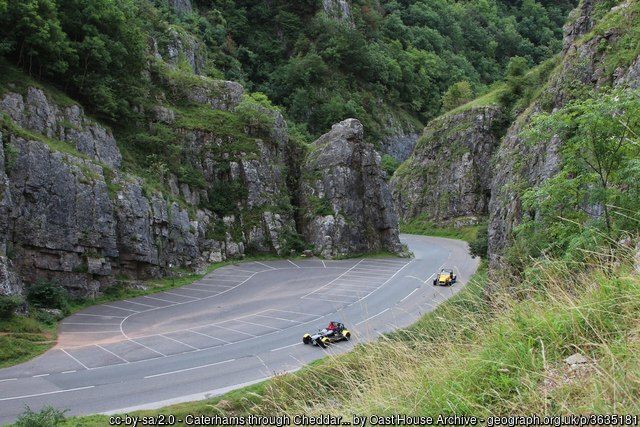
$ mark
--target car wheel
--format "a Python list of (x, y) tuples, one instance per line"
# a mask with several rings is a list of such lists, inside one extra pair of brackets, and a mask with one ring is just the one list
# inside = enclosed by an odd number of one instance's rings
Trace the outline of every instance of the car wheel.
[(311, 341), (311, 337), (309, 336), (304, 336), (303, 339), (303, 343), (305, 344), (309, 344)]
[(437, 284), (437, 279), (433, 281), (433, 285), (436, 286)]

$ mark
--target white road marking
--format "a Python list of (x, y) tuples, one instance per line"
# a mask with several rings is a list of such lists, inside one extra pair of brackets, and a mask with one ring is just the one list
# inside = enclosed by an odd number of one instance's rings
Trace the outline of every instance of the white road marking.
[(401, 302), (403, 302), (416, 292), (417, 292), (419, 288), (414, 289), (410, 294), (409, 294), (400, 301)]
[(96, 344), (96, 346), (105, 351), (111, 354), (126, 363), (130, 363), (129, 361), (111, 351), (98, 344)]
[(345, 303), (349, 301), (340, 300), (336, 300), (319, 297), (315, 297), (315, 296), (311, 299), (316, 300), (318, 300), (331, 302), (338, 303)]
[(356, 323), (356, 327), (357, 326), (370, 320), (381, 315), (389, 310), (389, 308), (387, 308), (377, 314), (366, 319), (358, 323)]
[(40, 393), (28, 395), (17, 396), (5, 398), (0, 398), (0, 401), (4, 401), (15, 400), (33, 397), (48, 395), (56, 394), (75, 391), (90, 389), (96, 387), (92, 385), (92, 386), (81, 387), (77, 388), (67, 389)]
[(96, 317), (115, 318), (124, 318), (125, 316), (104, 315), (100, 315), (83, 313), (75, 313), (74, 316), (89, 316)]
[(300, 345), (298, 344), (300, 343), (297, 343), (293, 344), (285, 346), (270, 350), (272, 352), (288, 348), (296, 346)]
[(326, 268), (327, 268), (324, 260), (322, 260), (323, 267)]
[[(255, 274), (256, 272), (257, 271), (244, 270), (237, 268), (233, 268), (233, 271), (244, 272)], [(226, 269), (225, 272), (227, 271)]]
[(190, 286), (199, 286), (212, 287), (221, 288), (219, 287), (230, 289), (228, 288), (233, 288), (234, 286), (218, 284), (212, 284), (198, 283), (194, 283)]
[(89, 370), (89, 368), (84, 364), (76, 358), (70, 354), (65, 350), (63, 349), (59, 349), (63, 352), (79, 364), (84, 368), (87, 370)]
[(164, 299), (155, 297), (148, 296), (144, 296), (144, 298), (146, 298), (160, 301), (167, 302), (173, 304), (173, 305), (178, 304), (178, 302)]
[(156, 306), (151, 305), (137, 302), (129, 300), (123, 300), (122, 302), (134, 304), (143, 306), (152, 308), (156, 308)]
[(168, 356), (164, 354), (147, 346), (132, 339), (129, 339), (129, 341), (139, 345), (153, 352), (162, 356), (162, 357), (166, 357)]
[(257, 337), (257, 335), (252, 334), (237, 330), (219, 325), (220, 324), (213, 324), (209, 325), (212, 326), (220, 328), (234, 332), (239, 333), (253, 337)]
[(79, 322), (81, 323), (67, 322), (61, 322), (62, 325), (89, 325), (87, 326), (97, 325), (102, 326), (100, 325), (115, 326), (119, 326), (119, 323), (85, 323)]
[(253, 316), (259, 317), (263, 317), (271, 319), (275, 319), (289, 322), (298, 324), (302, 322), (283, 318), (272, 316), (265, 315), (261, 314), (256, 314)]
[(318, 314), (306, 312), (302, 312), (286, 310), (278, 309), (269, 309), (262, 312), (261, 313), (272, 311), (276, 311), (286, 313), (297, 314), (304, 315), (323, 316), (322, 314)]
[(121, 310), (126, 311), (132, 312), (135, 313), (140, 313), (140, 311), (133, 310), (124, 308), (111, 305), (107, 304), (103, 304), (101, 305), (107, 307)]
[(366, 285), (362, 282), (351, 283), (345, 282), (343, 283), (337, 283), (334, 285), (339, 286), (345, 286), (349, 288), (355, 288), (367, 290), (370, 289), (374, 288), (377, 286), (374, 284)]
[(64, 371), (60, 373), (65, 374), (66, 374), (78, 372), (75, 370), (67, 370), (69, 371)]
[(290, 260), (286, 260), (293, 265), (298, 268), (302, 268)]
[(220, 338), (203, 333), (190, 329), (187, 330), (187, 331), (200, 335), (223, 342), (227, 344), (231, 344), (231, 342)]
[[(208, 279), (203, 279), (200, 281), (205, 282), (212, 282), (216, 281), (225, 282), (231, 282), (236, 283), (240, 280), (245, 278), (246, 277), (236, 278), (238, 279), (229, 278), (233, 276), (221, 276), (217, 277), (213, 277)], [(250, 277), (252, 276), (247, 276)]]
[(201, 350), (196, 347), (190, 345), (181, 341), (172, 338), (162, 334), (157, 335), (164, 338), (165, 338), (180, 344), (193, 349), (196, 350)]
[[(182, 288), (185, 290), (200, 292), (203, 292), (209, 294), (217, 294), (220, 292), (209, 290), (199, 289), (195, 289), (190, 287), (188, 288)], [(190, 286), (192, 286), (191, 284)]]
[(8, 379), (4, 379), (0, 380), (0, 382), (16, 381), (18, 379), (16, 378), (10, 378)]
[(350, 271), (348, 275), (344, 276), (347, 278), (353, 277), (356, 278), (367, 278), (374, 279), (379, 278), (382, 276), (387, 276), (385, 275), (384, 275), (373, 273), (354, 271)]
[(181, 297), (185, 298), (189, 298), (194, 300), (199, 300), (200, 298), (185, 295), (172, 292), (165, 291), (164, 293), (167, 294)]
[(235, 361), (237, 359), (230, 359), (224, 361), (193, 367), (169, 372), (158, 374), (146, 376), (143, 378), (146, 379), (153, 378), (163, 376), (179, 373), (185, 372), (193, 370), (200, 369), (204, 368), (218, 365)]
[(32, 377), (34, 378), (45, 377), (51, 375), (48, 373), (44, 373), (46, 374), (33, 375)]
[(259, 355), (255, 355), (255, 356), (261, 363), (266, 370), (267, 372), (267, 376), (270, 371), (271, 371), (269, 367), (268, 367), (264, 361)]
[(282, 331), (282, 330), (283, 329), (274, 327), (261, 324), (259, 324), (243, 320), (239, 319), (234, 319), (237, 321), (241, 322), (255, 326), (264, 327), (275, 330)]
[(120, 331), (118, 330), (114, 331), (69, 331), (64, 333), (69, 335), (76, 334), (95, 334), (114, 333), (118, 333), (119, 335)]
[[(355, 294), (366, 292), (366, 290), (358, 289), (333, 288), (325, 291), (325, 295), (345, 296), (350, 297), (350, 296), (354, 296), (353, 293), (357, 293)], [(346, 295), (340, 294), (344, 292), (348, 293)]]
[(305, 298), (315, 293), (337, 281), (343, 276), (350, 272), (353, 269), (364, 260), (361, 260), (355, 264), (350, 268), (339, 276), (328, 283), (317, 289), (302, 296), (301, 299)]
[(266, 267), (273, 270), (276, 270), (276, 268), (260, 262), (256, 261), (254, 261), (255, 263)]

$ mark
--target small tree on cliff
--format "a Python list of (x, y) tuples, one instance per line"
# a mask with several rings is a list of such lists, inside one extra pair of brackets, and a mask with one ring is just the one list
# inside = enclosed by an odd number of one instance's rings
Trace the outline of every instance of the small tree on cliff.
[(532, 213), (531, 221), (523, 227), (535, 232), (542, 238), (540, 242), (549, 248), (554, 247), (565, 248), (583, 225), (596, 226), (612, 238), (618, 230), (638, 229), (638, 219), (633, 217), (640, 206), (640, 118), (640, 91), (616, 90), (606, 94), (597, 94), (587, 99), (573, 102), (553, 114), (538, 114), (532, 123), (531, 142), (542, 143), (557, 135), (561, 141), (562, 168), (559, 174), (542, 185), (527, 190), (523, 198), (523, 206)]

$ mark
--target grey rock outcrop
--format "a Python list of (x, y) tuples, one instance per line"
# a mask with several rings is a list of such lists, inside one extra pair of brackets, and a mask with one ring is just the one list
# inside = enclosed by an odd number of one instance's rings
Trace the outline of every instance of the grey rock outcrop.
[(62, 107), (50, 100), (40, 88), (29, 87), (25, 95), (13, 92), (6, 93), (0, 101), (0, 111), (5, 112), (19, 126), (41, 134), (47, 137), (70, 143), (80, 152), (111, 167), (119, 168), (122, 160), (121, 156), (112, 133), (109, 129), (86, 117), (82, 108), (78, 104)]
[(441, 117), (432, 121), (425, 129), (423, 135), (409, 160), (404, 163), (393, 176), (391, 183), (395, 205), (402, 220), (409, 220), (421, 214), (426, 214), (429, 219), (439, 223), (461, 217), (471, 217), (486, 216), (491, 190), (491, 158), (499, 143), (496, 126), (501, 114), (501, 109), (496, 106), (487, 106)]
[(117, 256), (113, 212), (102, 168), (90, 161), (52, 150), (45, 144), (11, 135), (8, 142), (19, 152), (14, 165), (8, 173), (12, 203), (8, 216), (9, 226), (7, 238), (11, 245), (16, 269), (26, 282), (32, 282), (39, 278), (55, 279), (67, 286), (77, 295), (95, 295), (107, 276), (111, 273), (111, 264), (107, 261), (102, 269), (89, 272), (88, 266), (89, 260), (98, 259), (110, 260)]
[[(555, 73), (543, 93), (511, 126), (501, 144), (494, 161), (494, 175), (491, 186), (493, 190), (489, 206), (490, 215), (488, 235), (489, 243), (490, 265), (495, 268), (500, 265), (501, 256), (513, 237), (513, 228), (521, 222), (524, 214), (521, 203), (521, 195), (524, 189), (541, 185), (545, 181), (557, 174), (561, 166), (561, 153), (562, 141), (557, 137), (534, 144), (527, 144), (526, 138), (523, 132), (533, 116), (540, 111), (551, 111), (561, 108), (576, 97), (576, 93), (613, 86), (624, 85), (637, 87), (640, 83), (637, 79), (640, 58), (636, 58), (629, 66), (611, 70), (608, 64), (607, 50), (602, 49), (603, 45), (614, 46), (621, 37), (620, 28), (611, 28), (594, 32), (593, 12), (596, 0), (585, 0), (573, 14), (573, 23), (565, 27), (564, 49), (559, 72)], [(625, 14), (624, 8), (619, 8), (618, 13)]]
[(387, 118), (386, 129), (387, 134), (382, 139), (380, 143), (380, 149), (381, 153), (388, 154), (399, 162), (403, 162), (409, 158), (420, 136), (420, 129), (414, 125), (410, 124), (403, 124), (392, 116)]
[(203, 78), (201, 80), (202, 84), (192, 86), (186, 95), (188, 100), (196, 103), (208, 105), (213, 109), (225, 111), (233, 111), (241, 102), (244, 89), (239, 83), (230, 81), (214, 80)]
[(169, 6), (173, 9), (175, 13), (180, 15), (190, 13), (193, 11), (192, 5), (190, 1), (191, 0), (169, 0)]
[[(169, 41), (166, 47), (166, 53), (160, 56), (166, 60), (166, 62), (175, 66), (180, 66), (184, 60), (189, 66), (194, 74), (200, 75), (205, 74), (206, 68), (206, 46), (202, 41), (190, 34), (183, 31), (179, 31), (172, 26), (168, 31), (168, 35)], [(186, 0), (172, 0), (176, 3), (188, 3), (190, 12), (190, 3)]]
[[(0, 124), (0, 138), (4, 148), (0, 153), (0, 294), (21, 294), (25, 285), (40, 279), (56, 280), (68, 288), (74, 296), (95, 297), (114, 283), (119, 274), (135, 279), (161, 276), (177, 266), (200, 269), (207, 263), (243, 256), (246, 250), (280, 253), (290, 247), (291, 239), (297, 236), (286, 179), (288, 134), (285, 121), (279, 113), (266, 111), (273, 120), (268, 130), (261, 129), (257, 137), (250, 125), (244, 129), (242, 150), (236, 149), (237, 141), (227, 134), (220, 136), (213, 130), (178, 129), (179, 142), (183, 147), (184, 163), (204, 177), (202, 184), (188, 185), (172, 175), (165, 177), (172, 197), (151, 189), (140, 179), (107, 166), (119, 166), (121, 157), (110, 131), (87, 118), (79, 106), (60, 107), (37, 88), (27, 88), (24, 94), (7, 92), (0, 101), (0, 110), (8, 114)], [(240, 104), (243, 89), (238, 83), (201, 78), (203, 84), (193, 88), (193, 102), (230, 112)], [(159, 106), (151, 111), (151, 120), (177, 126), (176, 114), (172, 108)], [(213, 207), (217, 199), (227, 197), (235, 189), (239, 194), (231, 213), (217, 213)]]
[(303, 174), (300, 193), (303, 216), (302, 232), (306, 240), (314, 245), (315, 252), (325, 257), (331, 257), (377, 250), (400, 252), (402, 248), (398, 236), (398, 220), (393, 208), (391, 195), (384, 172), (380, 168), (380, 157), (371, 144), (363, 144), (363, 126), (357, 119), (349, 119), (333, 126), (330, 132), (322, 136), (315, 142), (303, 165)]
[(354, 26), (353, 19), (350, 5), (347, 0), (323, 0), (323, 10), (325, 14), (329, 17), (338, 21), (346, 24), (350, 26)]

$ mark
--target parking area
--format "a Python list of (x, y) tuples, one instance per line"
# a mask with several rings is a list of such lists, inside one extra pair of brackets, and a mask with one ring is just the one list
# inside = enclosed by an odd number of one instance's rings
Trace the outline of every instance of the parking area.
[[(214, 271), (193, 284), (151, 295), (94, 306), (73, 315), (61, 322), (59, 344), (53, 352), (61, 353), (72, 359), (77, 369), (92, 369), (198, 351), (231, 344), (278, 332), (316, 320), (335, 311), (337, 307), (356, 303), (369, 295), (385, 283), (410, 261), (402, 259), (362, 259), (334, 261), (310, 260), (284, 260), (241, 263), (223, 267)], [(258, 278), (250, 283), (259, 273), (281, 270), (295, 271), (299, 269), (299, 278), (291, 286), (309, 286), (305, 282), (310, 270), (327, 269), (326, 282), (313, 290), (295, 299), (283, 297), (282, 304), (242, 313), (238, 312), (224, 319), (214, 319), (210, 323), (197, 322), (195, 326), (164, 333), (140, 334), (124, 334), (123, 325), (132, 316), (153, 311), (159, 314), (168, 307), (184, 306), (184, 316), (189, 316), (189, 304), (213, 298), (232, 291), (243, 284), (262, 286)], [(326, 305), (311, 304), (308, 300), (325, 302)], [(171, 324), (171, 319), (162, 319), (163, 323)]]

